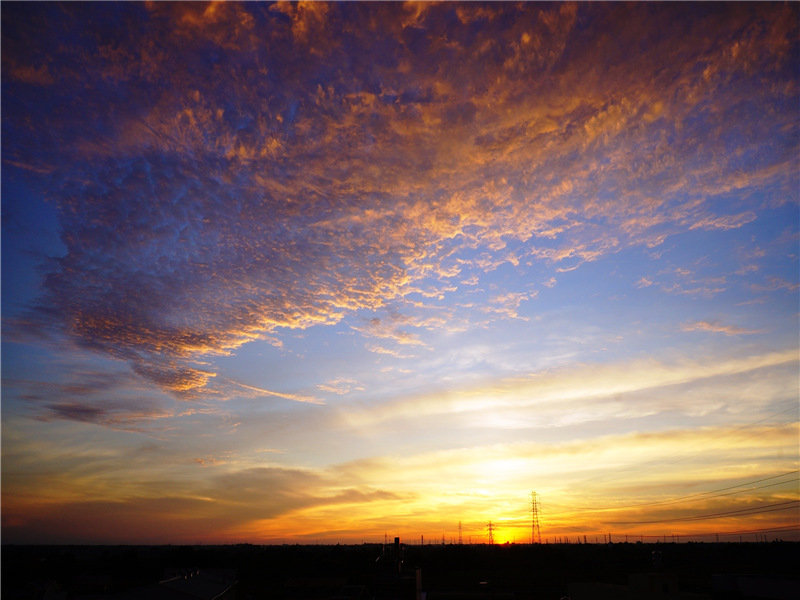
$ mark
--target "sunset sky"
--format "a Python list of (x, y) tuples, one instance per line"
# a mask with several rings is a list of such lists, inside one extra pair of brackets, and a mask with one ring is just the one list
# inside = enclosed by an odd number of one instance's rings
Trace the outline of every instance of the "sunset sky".
[(531, 542), (531, 491), (538, 494), (541, 541), (625, 539), (800, 539), (800, 264), (800, 4), (338, 3), (2, 3), (2, 543), (382, 543), (384, 536), (452, 542), (486, 543), (491, 520), (495, 542)]

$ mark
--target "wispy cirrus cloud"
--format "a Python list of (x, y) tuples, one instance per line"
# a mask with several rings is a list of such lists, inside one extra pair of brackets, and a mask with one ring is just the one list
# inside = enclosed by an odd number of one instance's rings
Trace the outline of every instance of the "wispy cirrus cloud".
[(364, 387), (357, 381), (353, 379), (344, 377), (337, 377), (323, 384), (319, 384), (317, 388), (324, 392), (328, 392), (340, 395), (348, 394), (352, 390), (364, 391)]
[[(589, 422), (621, 418), (637, 418), (660, 413), (666, 410), (702, 413), (717, 410), (723, 406), (718, 393), (705, 392), (705, 401), (695, 397), (695, 393), (685, 393), (685, 400), (674, 398), (673, 390), (683, 385), (704, 389), (703, 382), (714, 381), (718, 378), (734, 378), (763, 369), (782, 369), (798, 361), (798, 352), (794, 349), (741, 358), (732, 358), (716, 361), (682, 361), (677, 364), (667, 364), (652, 360), (606, 365), (590, 365), (535, 374), (528, 377), (488, 382), (484, 384), (420, 394), (375, 406), (353, 407), (346, 415), (347, 421), (360, 428), (382, 424), (392, 427), (399, 423), (443, 416), (453, 419), (460, 415), (469, 415), (484, 427), (497, 418), (495, 425), (501, 428), (535, 428), (553, 426), (575, 426)], [(780, 377), (784, 384), (763, 394), (765, 399), (773, 395), (780, 399), (796, 378), (796, 374)], [(645, 393), (647, 397), (641, 401), (620, 402), (623, 396), (633, 397)], [(661, 393), (671, 396), (669, 404), (661, 397)], [(563, 411), (564, 403), (569, 403), (570, 411)], [(723, 395), (728, 398), (734, 397), (730, 390)]]
[(191, 460), (202, 467), (211, 466), (216, 466), (220, 465), (225, 464), (226, 461), (211, 457), (213, 458), (196, 458)]
[(244, 390), (252, 395), (259, 396), (268, 396), (279, 397), (298, 402), (317, 404), (325, 403), (322, 400), (313, 396), (307, 396), (303, 395), (269, 390), (249, 385), (226, 378), (225, 381), (228, 385), (228, 390), (232, 387), (240, 393)]
[(789, 291), (793, 291), (800, 289), (800, 285), (794, 281), (788, 281), (782, 278), (774, 276), (770, 276), (766, 278), (765, 283), (755, 283), (750, 285), (751, 289), (757, 292), (782, 290)]
[(365, 348), (371, 352), (378, 354), (383, 354), (392, 356), (396, 358), (413, 358), (415, 355), (403, 352), (399, 350), (389, 348), (376, 344), (365, 344)]
[(696, 321), (681, 324), (681, 331), (695, 332), (698, 331), (702, 332), (719, 333), (727, 335), (749, 335), (761, 332), (757, 330), (752, 330), (722, 323), (718, 321)]

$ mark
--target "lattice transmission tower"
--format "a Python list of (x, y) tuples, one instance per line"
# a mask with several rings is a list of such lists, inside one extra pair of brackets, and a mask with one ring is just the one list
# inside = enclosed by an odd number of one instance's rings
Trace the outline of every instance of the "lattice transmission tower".
[(488, 524), (487, 528), (489, 533), (489, 541), (490, 545), (493, 545), (493, 537), (494, 527), (491, 521)]
[(531, 543), (541, 543), (541, 537), (539, 523), (539, 506), (538, 495), (535, 491), (531, 491), (531, 504), (532, 522)]
[(463, 544), (462, 533), (462, 525), (461, 521), (459, 521), (458, 526), (458, 544), (461, 545)]

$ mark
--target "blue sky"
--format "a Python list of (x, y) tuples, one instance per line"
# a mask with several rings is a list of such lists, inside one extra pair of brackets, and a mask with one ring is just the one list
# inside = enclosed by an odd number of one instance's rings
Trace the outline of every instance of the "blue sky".
[(525, 541), (530, 491), (542, 497), (543, 536), (616, 531), (633, 535), (797, 535), (798, 401), (798, 8), (791, 4), (353, 3), (159, 3), (3, 5), (2, 180), (2, 491), (4, 540), (21, 542), (380, 541), (385, 535), (452, 537), (460, 520), (481, 541), (491, 519), (501, 541)]

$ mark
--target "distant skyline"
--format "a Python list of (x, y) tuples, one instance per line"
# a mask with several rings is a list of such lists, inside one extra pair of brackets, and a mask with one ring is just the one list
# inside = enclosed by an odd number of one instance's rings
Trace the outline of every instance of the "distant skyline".
[(537, 491), (542, 541), (612, 539), (800, 539), (800, 270), (800, 6), (795, 3), (30, 3), (2, 2), (2, 543), (314, 543), (457, 540), (487, 543), (490, 521), (495, 543), (531, 541), (531, 492)]

